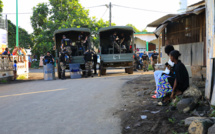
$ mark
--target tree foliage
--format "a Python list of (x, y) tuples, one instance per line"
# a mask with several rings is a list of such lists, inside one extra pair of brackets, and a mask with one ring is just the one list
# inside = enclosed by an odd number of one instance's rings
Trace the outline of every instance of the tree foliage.
[[(99, 28), (106, 27), (109, 25), (108, 22), (104, 22), (102, 19), (98, 20), (94, 17), (92, 18), (89, 17), (89, 11), (82, 7), (78, 0), (61, 0), (63, 1), (55, 0), (49, 0), (49, 3), (41, 3), (37, 5), (37, 6), (33, 8), (33, 16), (31, 17), (31, 21), (34, 32), (33, 31), (34, 41), (35, 45), (33, 51), (35, 54), (40, 55), (44, 53), (48, 50), (52, 50), (54, 44), (53, 39), (53, 35), (54, 31), (59, 29), (66, 28), (70, 28), (74, 27), (78, 28), (82, 27), (91, 29), (91, 31), (97, 32)], [(95, 36), (93, 36), (92, 40), (94, 44), (98, 45), (98, 38)]]
[(142, 30), (142, 31), (138, 29), (132, 24), (127, 24), (126, 26), (134, 27), (133, 28), (135, 32), (147, 32), (147, 30), (146, 29)]
[(2, 0), (0, 0), (0, 13), (2, 13), (3, 9), (3, 4)]
[[(19, 46), (21, 47), (28, 48), (33, 46), (33, 43), (31, 39), (31, 35), (27, 33), (27, 31), (25, 29), (19, 28)], [(9, 19), (8, 22), (8, 47), (10, 48), (14, 48), (16, 43), (16, 27)]]

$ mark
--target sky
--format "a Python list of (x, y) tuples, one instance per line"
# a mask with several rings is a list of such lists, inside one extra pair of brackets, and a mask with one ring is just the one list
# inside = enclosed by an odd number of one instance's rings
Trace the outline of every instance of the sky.
[[(179, 0), (79, 0), (83, 7), (84, 7), (89, 10), (89, 14), (91, 17), (94, 16), (99, 19), (101, 18), (106, 21), (110, 20), (109, 19), (109, 10), (106, 6), (103, 5), (111, 3), (112, 3), (112, 22), (118, 25), (134, 24), (139, 30), (142, 30), (146, 28), (147, 24), (148, 24), (161, 17), (167, 14), (176, 13), (180, 6), (179, 4)], [(26, 14), (19, 14), (19, 26), (25, 29), (29, 32), (27, 33), (32, 33), (33, 31), (31, 24), (30, 18), (32, 15), (33, 9), (38, 3), (47, 2), (48, 4), (48, 0), (18, 0), (19, 6), (19, 13), (28, 13)], [(4, 5), (3, 10), (3, 14), (8, 14), (7, 18), (13, 22), (15, 25), (16, 23), (16, 0), (2, 0)], [(144, 10), (136, 10), (128, 8), (123, 8), (116, 5), (127, 7), (128, 7), (144, 9), (156, 11), (157, 12), (153, 12)], [(186, 0), (188, 1), (188, 5), (190, 5), (199, 1), (201, 0)], [(149, 28), (147, 28), (148, 31), (152, 31), (155, 29)], [(98, 5), (102, 5), (104, 6), (97, 7), (93, 7), (96, 6), (100, 6)]]

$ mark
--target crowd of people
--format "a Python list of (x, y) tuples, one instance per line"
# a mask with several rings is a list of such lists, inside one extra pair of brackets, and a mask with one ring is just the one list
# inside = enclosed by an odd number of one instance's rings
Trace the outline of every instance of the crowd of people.
[(154, 50), (152, 55), (151, 56), (151, 60), (148, 55), (145, 51), (144, 51), (143, 55), (140, 57), (139, 53), (135, 53), (133, 57), (134, 59), (134, 71), (136, 71), (140, 69), (143, 69), (144, 73), (146, 71), (148, 71), (148, 67), (149, 63), (152, 63), (153, 70), (155, 71), (155, 64), (157, 63), (159, 54)]

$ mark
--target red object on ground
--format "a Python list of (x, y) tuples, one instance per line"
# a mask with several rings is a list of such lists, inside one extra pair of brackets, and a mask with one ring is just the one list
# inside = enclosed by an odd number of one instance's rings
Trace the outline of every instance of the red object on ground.
[(152, 98), (156, 98), (156, 95), (153, 95)]

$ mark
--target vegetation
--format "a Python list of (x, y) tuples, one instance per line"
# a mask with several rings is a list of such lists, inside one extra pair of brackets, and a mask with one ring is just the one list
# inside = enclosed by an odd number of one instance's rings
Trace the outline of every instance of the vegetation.
[(147, 30), (145, 29), (141, 31), (142, 30), (137, 29), (134, 25), (130, 24), (125, 25), (128, 26), (133, 27), (134, 31), (137, 32), (147, 32)]
[[(106, 22), (101, 19), (99, 20), (94, 17), (90, 18), (89, 15), (89, 11), (84, 8), (79, 2), (78, 0), (68, 1), (69, 0), (63, 1), (49, 0), (49, 3), (41, 3), (37, 5), (37, 6), (33, 8), (33, 15), (31, 18), (31, 23), (34, 30), (33, 35), (33, 41), (35, 45), (34, 44), (33, 50), (32, 52), (37, 55), (38, 55), (38, 57), (42, 54), (44, 54), (47, 50), (51, 51), (53, 47), (54, 44), (53, 39), (53, 35), (54, 31), (59, 29), (66, 28), (70, 28), (75, 27), (79, 28), (81, 27), (88, 28), (95, 33), (97, 33), (100, 28), (109, 26), (109, 24), (107, 20)], [(92, 38), (92, 40), (93, 44), (98, 47), (98, 38), (95, 34)], [(116, 24), (111, 24), (114, 25)]]
[[(22, 47), (27, 48), (31, 48), (33, 45), (33, 43), (31, 39), (31, 35), (27, 33), (27, 31), (25, 29), (19, 28), (19, 46)], [(16, 25), (14, 25), (9, 19), (8, 21), (8, 47), (10, 48), (14, 48), (16, 43)]]

